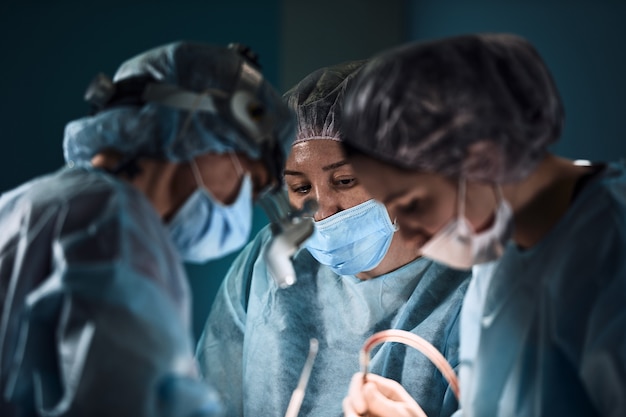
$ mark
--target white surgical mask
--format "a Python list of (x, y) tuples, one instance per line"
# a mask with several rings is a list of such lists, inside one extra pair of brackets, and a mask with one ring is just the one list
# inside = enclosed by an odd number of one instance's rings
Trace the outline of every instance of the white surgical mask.
[(237, 198), (232, 204), (228, 205), (223, 204), (213, 197), (203, 183), (195, 161), (191, 160), (191, 165), (198, 187), (175, 214), (168, 226), (171, 237), (183, 260), (196, 263), (202, 263), (225, 256), (243, 247), (249, 238), (252, 222), (252, 180), (248, 174), (244, 174), (237, 158), (231, 154), (234, 164), (243, 178)]
[(465, 217), (465, 181), (461, 180), (459, 186), (457, 216), (432, 237), (421, 249), (422, 255), (429, 258), (457, 269), (469, 269), (474, 265), (496, 260), (503, 254), (506, 243), (512, 234), (512, 211), (509, 205), (502, 196), (499, 187), (497, 189), (498, 205), (496, 209), (492, 226), (489, 229), (476, 234), (472, 227)]
[(329, 266), (336, 273), (342, 275), (351, 275), (370, 270), (376, 267), (383, 259), (390, 245), (396, 228), (390, 219), (385, 206), (374, 200), (370, 200), (346, 210), (342, 211), (315, 223), (315, 229), (313, 235), (302, 245), (307, 248), (314, 258), (322, 264)]

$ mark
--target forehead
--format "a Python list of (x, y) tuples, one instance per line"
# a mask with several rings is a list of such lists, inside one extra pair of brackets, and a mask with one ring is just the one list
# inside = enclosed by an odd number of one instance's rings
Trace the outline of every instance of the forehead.
[(425, 197), (434, 194), (436, 194), (444, 188), (449, 188), (451, 184), (450, 180), (440, 175), (402, 169), (394, 166), (363, 155), (355, 155), (348, 159), (361, 182), (372, 196), (376, 199), (384, 203), (389, 203), (408, 194)]
[(286, 163), (286, 168), (297, 170), (319, 168), (345, 159), (339, 142), (327, 139), (315, 139), (297, 143), (292, 146), (291, 152)]

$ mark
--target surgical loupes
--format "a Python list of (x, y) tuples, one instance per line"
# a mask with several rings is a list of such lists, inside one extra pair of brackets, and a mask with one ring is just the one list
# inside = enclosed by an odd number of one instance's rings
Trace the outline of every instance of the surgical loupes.
[(280, 288), (286, 288), (296, 283), (296, 277), (291, 258), (305, 240), (313, 233), (314, 227), (313, 215), (317, 209), (317, 201), (308, 199), (300, 210), (295, 209), (289, 204), (285, 191), (265, 193), (258, 201), (270, 219), (272, 232), (273, 235), (264, 255), (270, 274)]

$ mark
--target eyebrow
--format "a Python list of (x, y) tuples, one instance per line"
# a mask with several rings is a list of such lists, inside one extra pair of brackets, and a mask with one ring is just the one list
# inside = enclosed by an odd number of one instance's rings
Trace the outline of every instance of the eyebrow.
[(346, 160), (343, 160), (336, 162), (323, 167), (322, 168), (323, 171), (326, 171), (334, 169), (348, 164), (348, 161)]
[(406, 191), (402, 190), (395, 193), (389, 195), (381, 202), (385, 205), (389, 204), (389, 203), (405, 194), (405, 192)]
[[(348, 160), (342, 160), (322, 167), (322, 171), (327, 171), (335, 169), (348, 164)], [(292, 175), (301, 176), (305, 174), (303, 173), (298, 171), (284, 170), (284, 175)]]

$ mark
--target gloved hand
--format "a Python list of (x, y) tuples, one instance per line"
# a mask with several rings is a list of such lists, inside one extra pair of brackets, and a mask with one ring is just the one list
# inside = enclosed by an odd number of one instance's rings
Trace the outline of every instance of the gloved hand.
[(373, 374), (368, 373), (365, 384), (363, 384), (363, 374), (359, 372), (355, 374), (352, 378), (347, 397), (343, 401), (343, 409), (345, 417), (357, 417), (361, 416), (376, 417), (425, 417), (426, 415), (418, 404), (404, 389), (400, 384), (395, 381)]

